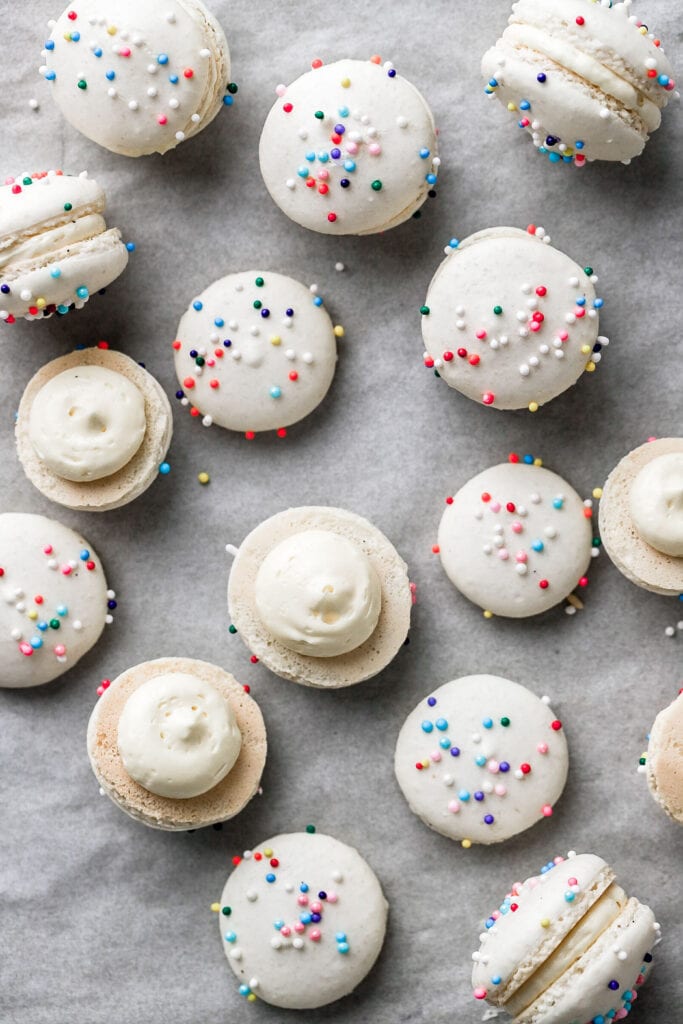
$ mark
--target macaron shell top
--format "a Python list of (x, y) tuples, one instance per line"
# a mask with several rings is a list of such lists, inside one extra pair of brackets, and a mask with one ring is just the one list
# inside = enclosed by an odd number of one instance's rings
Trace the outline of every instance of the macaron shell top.
[(579, 583), (591, 560), (592, 536), (590, 513), (577, 493), (560, 476), (538, 465), (510, 461), (488, 469), (469, 480), (447, 503), (438, 531), (438, 549), (444, 570), (456, 587), (471, 601), (492, 614), (516, 618), (539, 614), (562, 601)]
[(410, 713), (400, 732), (395, 753), (395, 771), (400, 786), (412, 810), (429, 826), (449, 838), (487, 844), (500, 842), (528, 828), (543, 817), (550, 817), (565, 785), (568, 767), (567, 745), (562, 725), (547, 704), (518, 683), (490, 675), (472, 675), (449, 682), (435, 690)]
[(0, 687), (21, 688), (47, 683), (69, 670), (96, 643), (107, 621), (111, 621), (109, 604), (115, 607), (98, 557), (84, 538), (60, 523), (41, 516), (23, 513), (0, 513)]
[[(643, 539), (638, 532), (631, 513), (631, 493), (634, 481), (644, 467), (662, 455), (683, 454), (683, 438), (671, 437), (648, 441), (626, 455), (610, 473), (604, 486), (599, 507), (599, 520), (600, 534), (607, 554), (622, 574), (633, 583), (655, 593), (675, 597), (683, 592), (683, 557), (677, 557), (658, 551)], [(674, 495), (673, 506), (680, 508), (680, 495)]]
[(277, 99), (266, 120), (261, 137), (259, 155), (264, 182), (276, 205), (295, 222), (311, 230), (338, 235), (363, 235), (382, 231), (406, 221), (424, 201), (437, 179), (439, 165), (435, 127), (430, 109), (417, 89), (398, 74), (392, 65), (375, 58), (365, 61), (346, 58), (327, 65), (315, 60), (311, 69), (287, 87), (277, 86)]
[(485, 989), (487, 1001), (502, 1006), (511, 994), (516, 991), (551, 954), (613, 881), (614, 873), (600, 857), (588, 853), (565, 858), (559, 857), (545, 864), (539, 875), (530, 877), (522, 883), (515, 883), (500, 905), (486, 920), (479, 953), (475, 956), (472, 977), (473, 989)]
[(586, 0), (518, 0), (501, 40), (483, 56), (482, 71), (488, 82), (485, 92), (496, 96), (512, 111), (520, 127), (529, 131), (537, 148), (553, 162), (568, 162), (581, 166), (588, 160), (599, 159), (628, 162), (642, 151), (649, 133), (660, 125), (660, 108), (666, 105), (674, 86), (671, 66), (655, 39), (622, 3), (609, 8)]
[(31, 320), (42, 319), (56, 313), (65, 314), (72, 307), (81, 308), (92, 294), (104, 288), (121, 274), (128, 262), (128, 248), (122, 243), (119, 229), (107, 230), (104, 218), (105, 198), (102, 188), (84, 172), (78, 176), (64, 176), (60, 170), (10, 177), (0, 190), (0, 320), (12, 324), (17, 316)]
[(683, 825), (683, 690), (676, 700), (658, 713), (650, 733), (646, 765), (646, 775), (649, 789), (653, 797), (669, 816)]
[(320, 295), (295, 280), (269, 271), (243, 271), (214, 282), (193, 302), (181, 319), (173, 346), (176, 371), (181, 388), (175, 396), (201, 414), (205, 426), (215, 424), (231, 430), (251, 432), (285, 428), (310, 414), (325, 397), (333, 378), (337, 360), (336, 337), (344, 334), (341, 327), (334, 328)]
[(594, 347), (598, 339), (599, 311), (603, 304), (593, 288), (597, 279), (591, 267), (581, 267), (560, 251), (544, 243), (548, 235), (536, 235), (534, 225), (525, 231), (510, 227), (498, 227), (480, 231), (457, 244), (437, 270), (429, 286), (422, 317), (422, 332), (425, 346), (424, 361), (427, 368), (435, 368), (447, 384), (477, 402), (500, 409), (537, 408), (574, 384), (584, 369), (595, 369)]
[(371, 969), (380, 952), (384, 939), (388, 906), (376, 876), (356, 850), (325, 834), (304, 832), (277, 835), (235, 861), (236, 865), (223, 890), (218, 917), (221, 939), (228, 962), (241, 983), (240, 992), (283, 1008), (308, 1009), (326, 1005), (352, 992)]
[(45, 64), (42, 71), (65, 118), (82, 134), (113, 152), (131, 156), (164, 153), (201, 130), (217, 115), (226, 97), (231, 102), (228, 90), (230, 67), (228, 47), (222, 28), (200, 0), (166, 0), (161, 4), (128, 0), (79, 0), (58, 17), (44, 51)]

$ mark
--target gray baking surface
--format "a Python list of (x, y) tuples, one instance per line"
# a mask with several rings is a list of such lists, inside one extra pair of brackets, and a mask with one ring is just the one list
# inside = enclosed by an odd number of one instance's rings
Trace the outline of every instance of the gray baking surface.
[[(37, 70), (48, 17), (59, 14), (59, 1), (2, 2), (2, 171), (3, 175), (57, 166), (76, 174), (85, 168), (108, 189), (109, 222), (138, 244), (127, 270), (106, 294), (60, 321), (0, 325), (0, 509), (47, 514), (81, 529), (100, 555), (121, 604), (98, 646), (61, 680), (34, 691), (2, 691), (2, 941), (0, 1020), (9, 1024), (236, 1024), (252, 1021), (476, 1023), (484, 1010), (472, 997), (468, 975), (482, 920), (515, 881), (571, 848), (608, 857), (625, 889), (652, 905), (664, 930), (653, 981), (644, 986), (633, 1013), (640, 1024), (679, 1019), (683, 996), (681, 905), (682, 831), (657, 808), (636, 768), (651, 721), (681, 684), (683, 633), (669, 640), (663, 630), (683, 618), (683, 604), (644, 592), (625, 581), (603, 553), (592, 565), (585, 610), (571, 618), (559, 608), (534, 621), (488, 621), (451, 587), (431, 549), (446, 494), (511, 451), (540, 455), (587, 497), (623, 455), (651, 435), (681, 434), (680, 106), (673, 102), (642, 157), (629, 166), (550, 167), (496, 101), (486, 101), (478, 72), (479, 56), (505, 26), (508, 3), (305, 2), (212, 2), (229, 38), (239, 95), (209, 129), (164, 157), (133, 159), (112, 155), (79, 136), (59, 115)], [(346, 326), (335, 383), (324, 405), (284, 439), (264, 435), (253, 441), (194, 421), (176, 404), (170, 472), (130, 507), (102, 515), (75, 514), (46, 501), (25, 478), (14, 453), (13, 416), (24, 385), (44, 361), (102, 338), (146, 364), (172, 394), (176, 387), (170, 346), (179, 318), (193, 297), (220, 274), (247, 268), (280, 271), (319, 286), (336, 321)], [(316, 692), (271, 676), (227, 630), (225, 543), (238, 543), (262, 519), (290, 505), (341, 505), (366, 516), (389, 536), (406, 560), (419, 594), (409, 643), (380, 677), (342, 692)], [(596, 269), (606, 302), (600, 328), (612, 341), (599, 370), (535, 415), (487, 410), (450, 390), (422, 366), (419, 309), (446, 242), (489, 226), (542, 224), (560, 248)], [(382, 236), (337, 239), (304, 231), (284, 218), (265, 193), (257, 163), (258, 136), (278, 82), (293, 80), (316, 58), (365, 57), (377, 51), (426, 95), (441, 130), (442, 175), (422, 217)], [(144, 828), (100, 796), (85, 753), (85, 730), (98, 682), (142, 661), (171, 654), (217, 661), (250, 686), (265, 715), (270, 744), (261, 797), (221, 830), (172, 835)], [(224, 955), (211, 902), (219, 897), (233, 854), (310, 823), (359, 848), (378, 873), (392, 907), (386, 945), (377, 966), (355, 994), (329, 1008), (298, 1014), (243, 1001)], [(567, 789), (552, 818), (502, 846), (465, 850), (428, 830), (409, 810), (393, 778), (393, 750), (400, 723), (418, 701), (447, 679), (475, 672), (498, 672), (549, 696), (566, 727), (571, 757)], [(659, 32), (680, 72), (677, 3), (645, 0), (633, 9)]]

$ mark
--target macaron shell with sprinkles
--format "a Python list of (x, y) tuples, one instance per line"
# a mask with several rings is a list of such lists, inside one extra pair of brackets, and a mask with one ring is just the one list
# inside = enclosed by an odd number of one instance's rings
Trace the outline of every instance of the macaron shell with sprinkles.
[(278, 97), (265, 122), (259, 148), (261, 170), (267, 190), (283, 212), (301, 226), (323, 233), (339, 235), (364, 235), (386, 230), (407, 220), (424, 202), (437, 181), (439, 162), (433, 116), (422, 95), (388, 63), (375, 56), (369, 60), (343, 59), (327, 65), (316, 59), (310, 70), (287, 87), (279, 85), (276, 90)]
[(594, 369), (606, 338), (598, 341), (599, 311), (604, 301), (596, 296), (594, 284), (597, 280), (592, 267), (582, 267), (551, 245), (544, 231), (532, 225), (525, 231), (506, 226), (483, 230), (452, 246), (431, 281), (422, 311), (425, 367), (436, 369), (444, 382), (475, 401), (494, 408), (511, 409), (528, 408), (533, 411), (574, 384), (585, 369)]
[[(334, 689), (357, 684), (379, 673), (390, 663), (404, 645), (409, 628), (413, 597), (406, 564), (387, 537), (366, 519), (347, 510), (324, 506), (305, 506), (280, 512), (257, 525), (239, 546), (231, 570), (228, 585), (228, 605), (233, 627), (255, 657), (278, 676), (303, 685)], [(327, 530), (344, 537), (356, 544), (368, 558), (381, 584), (381, 606), (376, 628), (367, 640), (354, 650), (332, 657), (316, 657), (302, 654), (288, 648), (271, 633), (259, 616), (255, 596), (256, 579), (261, 565), (269, 552), (288, 537), (309, 530)]]
[(628, 162), (641, 153), (650, 133), (660, 127), (661, 113), (674, 88), (673, 71), (656, 38), (622, 3), (608, 6), (585, 0), (518, 0), (502, 37), (482, 58), (482, 72), (487, 81), (485, 93), (498, 98), (515, 117), (519, 126), (529, 132), (538, 150), (552, 162), (573, 163), (579, 167), (594, 159)]
[(72, 308), (82, 308), (91, 296), (114, 281), (124, 270), (128, 261), (128, 247), (123, 243), (118, 229), (107, 229), (104, 218), (105, 196), (101, 187), (84, 172), (78, 176), (64, 176), (60, 170), (9, 177), (0, 189), (0, 320), (11, 323), (18, 317), (34, 320), (43, 319), (57, 313), (64, 315)]
[(48, 683), (70, 669), (98, 640), (116, 605), (113, 592), (109, 590), (99, 558), (87, 540), (64, 525), (42, 516), (25, 513), (2, 513), (0, 517), (0, 687), (21, 688)]
[(439, 526), (437, 550), (446, 573), (458, 590), (487, 613), (515, 618), (539, 614), (559, 603), (585, 578), (584, 574), (591, 560), (592, 536), (591, 511), (564, 479), (532, 461), (530, 465), (523, 461), (513, 461), (492, 467), (473, 477), (448, 501)]
[(250, 1002), (260, 999), (281, 1008), (308, 1009), (326, 1005), (352, 992), (367, 975), (380, 953), (384, 939), (388, 906), (375, 874), (356, 850), (329, 836), (309, 831), (277, 835), (232, 861), (236, 866), (223, 889), (217, 918), (225, 955), (240, 983), (239, 992)]
[(205, 128), (225, 105), (231, 105), (236, 88), (229, 82), (230, 64), (228, 46), (221, 26), (200, 0), (166, 0), (162, 4), (123, 0), (108, 5), (100, 0), (81, 0), (58, 17), (43, 51), (44, 64), (40, 70), (65, 118), (88, 138), (114, 152), (134, 157), (154, 153), (164, 153)]
[[(155, 480), (172, 439), (173, 423), (170, 403), (160, 384), (140, 365), (124, 354), (99, 347), (78, 350), (52, 361), (40, 369), (29, 382), (20, 401), (15, 428), (18, 456), (28, 478), (49, 499), (67, 507), (82, 511), (105, 511), (125, 505), (143, 493)], [(29, 425), (33, 401), (46, 383), (67, 370), (90, 365), (101, 366), (121, 374), (137, 388), (144, 397), (146, 429), (140, 446), (130, 461), (115, 473), (94, 481), (72, 481), (61, 478), (40, 459), (31, 443)]]
[(432, 829), (452, 839), (487, 844), (504, 841), (551, 815), (564, 787), (568, 769), (568, 750), (562, 723), (547, 705), (524, 687), (493, 675), (471, 675), (444, 684), (423, 701), (410, 713), (399, 734), (394, 761), (397, 780), (412, 810)]
[(655, 719), (649, 738), (646, 763), (646, 775), (648, 787), (653, 798), (674, 821), (683, 825), (683, 689), (677, 699), (661, 711)]
[[(240, 812), (255, 795), (258, 790), (266, 759), (267, 743), (265, 724), (258, 704), (232, 675), (218, 666), (195, 659), (168, 657), (138, 664), (106, 684), (91, 714), (87, 734), (87, 747), (92, 769), (105, 794), (129, 816), (151, 827), (168, 831), (181, 831), (203, 827), (228, 820)], [(175, 799), (157, 795), (136, 782), (126, 771), (118, 746), (118, 723), (127, 698), (147, 681), (170, 673), (181, 673), (193, 676), (216, 690), (230, 705), (242, 738), (239, 756), (227, 775), (208, 791), (194, 797)]]
[(207, 426), (213, 423), (228, 429), (250, 432), (282, 429), (302, 419), (315, 409), (324, 398), (334, 377), (337, 357), (336, 338), (344, 335), (342, 326), (334, 327), (318, 291), (275, 272), (253, 270), (232, 274), (213, 283), (192, 302), (180, 322), (173, 346), (176, 371), (180, 386), (175, 397)]
[[(619, 571), (634, 584), (655, 593), (667, 596), (676, 596), (683, 593), (683, 559), (657, 551), (641, 537), (637, 530), (631, 513), (630, 496), (633, 483), (641, 469), (659, 456), (683, 452), (683, 438), (671, 437), (650, 440), (624, 456), (609, 475), (603, 488), (599, 508), (599, 522), (601, 538), (606, 552)], [(676, 494), (669, 495), (671, 516), (675, 516), (677, 507)], [(679, 493), (678, 508), (683, 499)]]

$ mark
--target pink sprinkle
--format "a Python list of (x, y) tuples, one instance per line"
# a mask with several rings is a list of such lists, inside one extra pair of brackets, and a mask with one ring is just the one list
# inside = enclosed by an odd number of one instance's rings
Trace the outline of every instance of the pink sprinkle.
[(578, 885), (578, 881), (577, 878), (572, 876), (568, 880), (568, 885), (571, 886)]
[(479, 329), (476, 333), (476, 335), (477, 339), (482, 340), (486, 338), (487, 334), (486, 330), (482, 329)]
[(553, 862), (556, 866), (564, 862), (565, 858), (563, 856), (559, 855), (554, 858), (553, 857)]
[(551, 805), (546, 804), (542, 808), (542, 813), (544, 817), (548, 817), (552, 816), (553, 812)]
[(497, 784), (494, 788), (495, 794), (502, 797), (507, 794), (507, 789), (505, 785), (501, 784)]
[(562, 330), (558, 332), (558, 336), (561, 341), (564, 342), (568, 339), (569, 336), (567, 331), (566, 330)]
[(167, 124), (168, 120), (165, 114), (159, 114), (157, 118), (159, 125), (163, 126)]
[(487, 765), (488, 769), (491, 773), (495, 774), (499, 772), (499, 763), (495, 760), (490, 760)]
[(6, 178), (4, 184), (6, 185), (10, 185), (14, 183), (15, 182), (15, 178), (10, 176)]
[(516, 561), (523, 564), (527, 562), (527, 553), (524, 551), (518, 551), (515, 556)]
[(54, 651), (55, 656), (60, 657), (64, 656), (66, 652), (65, 646), (60, 644), (55, 646)]
[(72, 569), (70, 565), (66, 564), (62, 566), (61, 571), (63, 575), (68, 576), (72, 573)]
[(293, 927), (295, 932), (299, 934), (303, 933), (305, 930), (305, 925), (301, 922), (299, 921), (295, 923)]
[(357, 143), (349, 140), (346, 144), (346, 150), (348, 154), (353, 155), (357, 155), (359, 147)]
[(474, 998), (478, 1000), (482, 1000), (486, 998), (487, 992), (486, 988), (480, 987), (476, 987), (473, 992)]
[(500, 511), (501, 507), (500, 503), (496, 501), (494, 501), (490, 503), (490, 507), (493, 512), (496, 513)]
[(584, 317), (585, 315), (585, 308), (583, 307), (577, 307), (574, 311), (575, 316), (579, 319)]
[(104, 688), (100, 685), (99, 687), (98, 685), (96, 692), (98, 696), (102, 696), (104, 692)]
[(289, 926), (285, 925), (280, 930), (281, 935), (284, 937), (289, 937), (291, 934), (291, 929)]
[(24, 641), (19, 644), (19, 651), (24, 655), (28, 657), (33, 654), (33, 649), (30, 644)]
[(316, 901), (310, 905), (310, 909), (312, 913), (322, 913), (322, 907), (321, 903)]
[(499, 559), (504, 561), (508, 560), (509, 556), (509, 552), (505, 548), (501, 548), (498, 553)]
[(431, 760), (436, 763), (440, 762), (442, 758), (440, 752), (438, 751), (433, 751), (430, 755)]
[(499, 919), (501, 915), (499, 910), (496, 910), (492, 912), (490, 916), (495, 920)]
[(528, 325), (529, 329), (533, 332), (538, 332), (541, 328), (542, 324), (535, 321), (531, 321)]
[(368, 150), (371, 155), (376, 156), (380, 155), (382, 151), (379, 143), (372, 143), (368, 145)]
[(452, 813), (458, 813), (460, 809), (460, 804), (457, 800), (453, 800), (448, 803), (448, 810)]
[(540, 742), (537, 746), (537, 751), (541, 754), (545, 755), (548, 751), (548, 745), (544, 742)]
[(304, 906), (308, 905), (308, 895), (302, 894), (297, 897), (297, 902), (300, 906)]
[(206, 361), (206, 365), (210, 367), (211, 367), (215, 366), (215, 359), (207, 359)]
[(616, 1012), (614, 1019), (617, 1020), (621, 1020), (628, 1016), (628, 1012), (623, 1007)]
[(285, 84), (279, 84), (275, 90), (277, 96), (280, 97), (284, 96), (287, 90)]
[(46, 545), (43, 550), (44, 554), (49, 555), (53, 554), (53, 549), (52, 545)]
[(118, 52), (119, 56), (127, 58), (131, 56), (131, 49), (128, 47), (121, 47)]
[(317, 176), (319, 180), (325, 181), (329, 179), (329, 171), (325, 169), (319, 171), (318, 176)]
[(328, 892), (327, 897), (327, 902), (333, 904), (337, 902), (338, 900), (338, 895), (334, 892)]
[(511, 525), (511, 529), (516, 533), (521, 533), (523, 530), (523, 524), (516, 520)]
[(321, 933), (319, 929), (313, 929), (309, 934), (311, 941), (318, 942), (321, 938)]
[(530, 122), (528, 118), (522, 118), (520, 122), (521, 126), (525, 128), (529, 126)]

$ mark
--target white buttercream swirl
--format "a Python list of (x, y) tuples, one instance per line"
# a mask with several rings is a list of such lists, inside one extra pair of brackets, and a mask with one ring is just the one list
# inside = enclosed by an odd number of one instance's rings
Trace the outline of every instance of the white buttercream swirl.
[(355, 650), (369, 638), (376, 628), (381, 608), (381, 586), (379, 578), (367, 555), (356, 543), (338, 534), (324, 530), (306, 530), (284, 540), (269, 552), (259, 569), (255, 584), (255, 601), (259, 616), (268, 630), (290, 650), (316, 657), (333, 657)]
[(661, 553), (675, 557), (683, 557), (683, 451), (661, 455), (646, 464), (637, 475), (630, 489), (630, 509), (633, 522), (641, 538)]
[(219, 783), (233, 767), (240, 753), (242, 738), (232, 710), (227, 700), (205, 681), (186, 673), (172, 672), (152, 678), (133, 692), (126, 702), (119, 719), (118, 730), (118, 747), (127, 773), (143, 787), (156, 795), (177, 799), (190, 798), (203, 794)]

